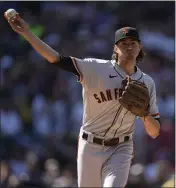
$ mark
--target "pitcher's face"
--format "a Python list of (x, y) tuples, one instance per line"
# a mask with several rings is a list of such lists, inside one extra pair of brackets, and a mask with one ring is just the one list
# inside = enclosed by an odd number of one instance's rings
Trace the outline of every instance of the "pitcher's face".
[(142, 47), (139, 42), (135, 39), (131, 38), (126, 38), (121, 40), (116, 44), (114, 49), (116, 53), (117, 53), (119, 58), (122, 57), (124, 59), (130, 60), (131, 59), (136, 59), (139, 54), (140, 51)]

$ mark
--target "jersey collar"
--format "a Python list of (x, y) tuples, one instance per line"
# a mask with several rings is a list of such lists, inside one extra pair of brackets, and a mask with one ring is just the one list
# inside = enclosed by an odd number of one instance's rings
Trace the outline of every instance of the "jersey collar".
[[(123, 79), (126, 78), (127, 75), (123, 70), (116, 62), (115, 60), (111, 60), (111, 62), (113, 66), (116, 71)], [(137, 69), (135, 73), (132, 75), (130, 77), (135, 80), (140, 80), (142, 78), (143, 74), (141, 70), (136, 66), (136, 70)]]

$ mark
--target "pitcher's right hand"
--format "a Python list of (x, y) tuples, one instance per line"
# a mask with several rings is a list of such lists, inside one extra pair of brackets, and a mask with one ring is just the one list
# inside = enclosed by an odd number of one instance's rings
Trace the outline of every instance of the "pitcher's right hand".
[(9, 18), (6, 16), (6, 12), (5, 11), (4, 16), (14, 31), (22, 35), (25, 35), (29, 30), (29, 28), (26, 22), (20, 17), (18, 13), (16, 14), (17, 15)]

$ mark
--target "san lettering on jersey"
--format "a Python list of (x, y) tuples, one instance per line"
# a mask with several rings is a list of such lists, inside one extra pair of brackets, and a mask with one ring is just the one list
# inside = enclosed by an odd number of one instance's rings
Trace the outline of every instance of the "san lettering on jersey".
[(113, 88), (115, 89), (110, 89), (103, 91), (101, 91), (97, 93), (93, 94), (93, 95), (95, 98), (98, 104), (99, 103), (115, 100), (118, 100), (119, 98), (120, 93), (122, 93), (122, 89), (120, 88)]

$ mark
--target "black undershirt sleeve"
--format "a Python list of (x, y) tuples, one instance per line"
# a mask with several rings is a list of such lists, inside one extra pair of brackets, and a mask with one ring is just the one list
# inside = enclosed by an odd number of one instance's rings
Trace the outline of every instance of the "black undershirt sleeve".
[(72, 61), (71, 57), (67, 57), (63, 56), (60, 55), (60, 60), (55, 62), (54, 64), (53, 62), (53, 64), (66, 71), (71, 72), (77, 76), (80, 77), (80, 76), (74, 65), (73, 61)]
[(155, 118), (155, 120), (156, 120), (161, 124), (160, 118)]

